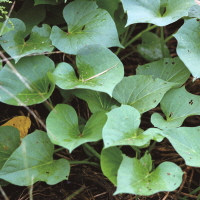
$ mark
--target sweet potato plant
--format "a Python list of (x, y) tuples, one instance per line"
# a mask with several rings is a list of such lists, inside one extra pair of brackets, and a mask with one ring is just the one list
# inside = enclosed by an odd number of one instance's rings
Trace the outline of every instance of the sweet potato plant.
[[(200, 97), (187, 91), (184, 85), (191, 75), (195, 82), (200, 76), (200, 21), (200, 1), (188, 0), (92, 0), (25, 0), (17, 2), (1, 2), (7, 12), (2, 15), (0, 26), (1, 63), (0, 72), (0, 102), (10, 105), (29, 108), (29, 106), (44, 103), (50, 111), (45, 123), (39, 120), (45, 130), (36, 130), (20, 140), (19, 132), (16, 128), (7, 126), (0, 127), (0, 182), (1, 186), (12, 184), (20, 186), (29, 186), (39, 181), (43, 181), (50, 185), (54, 185), (70, 177), (70, 166), (76, 162), (62, 158), (58, 159), (53, 158), (54, 153), (64, 148), (71, 153), (78, 147), (82, 146), (89, 158), (75, 163), (85, 164), (100, 165), (102, 172), (117, 188), (113, 195), (125, 193), (148, 196), (163, 191), (172, 191), (178, 188), (182, 182), (183, 171), (180, 166), (172, 162), (166, 161), (156, 166), (151, 156), (151, 150), (166, 137), (188, 166), (200, 167), (200, 126), (194, 127), (183, 127), (182, 124), (187, 117), (200, 114)], [(124, 76), (124, 67), (120, 53), (128, 48), (132, 49), (132, 44), (137, 41), (137, 49), (129, 50), (129, 55), (124, 53), (123, 57), (130, 56), (135, 50), (147, 63), (137, 67), (135, 75)], [(87, 103), (89, 110), (89, 117), (84, 119), (70, 103), (73, 98), (83, 99)], [(181, 19), (185, 20), (178, 30), (170, 35), (165, 35), (165, 27)], [(151, 111), (151, 126), (144, 130), (140, 127), (142, 115)], [(174, 37), (177, 41), (176, 51), (178, 56), (172, 57), (166, 43)], [(55, 97), (55, 89), (63, 98), (63, 102), (55, 105), (51, 99)], [(103, 141), (103, 148), (99, 151), (95, 150), (95, 144)], [(123, 151), (124, 147), (130, 148), (133, 156), (129, 156)], [(139, 31), (135, 31), (139, 24), (143, 29)], [(160, 108), (162, 112), (156, 112), (156, 107)], [(65, 58), (70, 58), (67, 63)]]

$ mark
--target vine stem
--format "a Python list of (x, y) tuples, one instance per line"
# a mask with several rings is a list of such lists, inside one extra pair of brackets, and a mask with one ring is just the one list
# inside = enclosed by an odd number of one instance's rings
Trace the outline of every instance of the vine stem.
[(96, 151), (95, 151), (93, 147), (92, 147), (86, 143), (82, 145), (88, 150), (96, 157), (100, 160), (100, 154)]
[(86, 161), (88, 160), (78, 161), (74, 161), (68, 160), (70, 164), (70, 165), (81, 164), (87, 164), (95, 166), (99, 168), (100, 166), (100, 165), (94, 162)]
[(153, 25), (153, 26), (148, 27), (144, 30), (142, 31), (134, 37), (128, 42), (124, 45), (124, 49), (125, 48), (135, 41), (139, 38), (140, 38), (143, 33), (151, 30), (157, 27), (157, 25)]
[(164, 35), (164, 27), (160, 27), (161, 33), (161, 49), (163, 58), (167, 57), (167, 56), (164, 49), (165, 42)]

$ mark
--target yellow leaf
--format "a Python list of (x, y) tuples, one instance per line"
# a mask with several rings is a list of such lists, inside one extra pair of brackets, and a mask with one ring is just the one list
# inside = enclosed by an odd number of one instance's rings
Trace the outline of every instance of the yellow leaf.
[(23, 116), (19, 116), (15, 117), (8, 121), (4, 124), (1, 126), (12, 126), (16, 128), (20, 131), (20, 138), (21, 138), (25, 137), (28, 133), (28, 129), (29, 129), (31, 125), (31, 121), (29, 117)]

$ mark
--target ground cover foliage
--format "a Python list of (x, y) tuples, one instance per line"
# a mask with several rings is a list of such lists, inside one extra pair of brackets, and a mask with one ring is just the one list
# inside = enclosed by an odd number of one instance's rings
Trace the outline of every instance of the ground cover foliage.
[[(200, 199), (199, 190), (199, 180), (194, 177), (199, 175), (200, 159), (200, 129), (199, 118), (200, 112), (199, 81), (200, 75), (199, 60), (200, 2), (191, 0), (149, 0), (145, 1), (133, 0), (115, 0), (111, 2), (106, 0), (26, 0), (10, 2), (1, 0), (0, 39), (1, 50), (0, 85), (1, 119), (5, 119), (9, 110), (28, 113), (33, 124), (27, 136), (21, 138), (19, 130), (13, 126), (0, 126), (0, 181), (2, 198), (7, 199), (130, 199)], [(15, 188), (12, 194), (8, 193), (11, 187)]]

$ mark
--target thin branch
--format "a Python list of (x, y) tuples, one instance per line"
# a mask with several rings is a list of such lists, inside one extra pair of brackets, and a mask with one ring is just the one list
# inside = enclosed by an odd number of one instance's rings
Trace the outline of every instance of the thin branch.
[(112, 67), (108, 69), (106, 69), (106, 70), (95, 75), (87, 79), (83, 80), (84, 82), (95, 78), (107, 72), (117, 66), (119, 63), (116, 64)]

